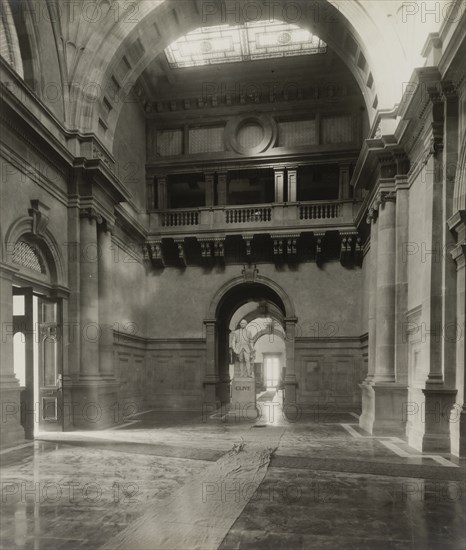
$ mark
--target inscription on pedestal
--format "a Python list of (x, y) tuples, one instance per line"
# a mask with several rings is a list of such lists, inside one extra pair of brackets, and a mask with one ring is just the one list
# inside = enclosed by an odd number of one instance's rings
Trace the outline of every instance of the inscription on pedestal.
[(253, 377), (235, 377), (232, 382), (232, 404), (239, 403), (243, 405), (248, 405), (250, 404), (255, 405), (256, 401), (255, 380)]

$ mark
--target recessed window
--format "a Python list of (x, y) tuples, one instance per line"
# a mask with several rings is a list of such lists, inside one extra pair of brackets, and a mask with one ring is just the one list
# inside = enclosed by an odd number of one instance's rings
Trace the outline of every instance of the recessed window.
[(233, 26), (225, 25), (199, 28), (178, 39), (165, 49), (167, 59), (171, 68), (180, 68), (273, 58), (323, 53), (327, 52), (327, 44), (310, 32), (295, 25), (275, 20), (269, 21), (249, 22), (242, 25)]

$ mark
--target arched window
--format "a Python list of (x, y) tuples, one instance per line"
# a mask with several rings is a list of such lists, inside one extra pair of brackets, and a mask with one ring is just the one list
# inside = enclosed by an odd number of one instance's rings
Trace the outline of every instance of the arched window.
[(14, 21), (9, 4), (4, 0), (0, 6), (0, 54), (21, 77), (24, 78), (24, 73), (18, 38)]
[(16, 244), (13, 251), (13, 262), (17, 264), (42, 274), (46, 273), (45, 263), (36, 249), (28, 243), (24, 241), (20, 240)]

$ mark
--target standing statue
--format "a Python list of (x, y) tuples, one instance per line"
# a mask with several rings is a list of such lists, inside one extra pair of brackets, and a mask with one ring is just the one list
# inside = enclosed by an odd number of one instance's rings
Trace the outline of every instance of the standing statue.
[(254, 374), (254, 364), (255, 354), (253, 338), (252, 334), (247, 329), (247, 321), (243, 318), (240, 323), (240, 328), (234, 331), (230, 335), (230, 353), (238, 362), (240, 367), (241, 377), (246, 377), (253, 378)]

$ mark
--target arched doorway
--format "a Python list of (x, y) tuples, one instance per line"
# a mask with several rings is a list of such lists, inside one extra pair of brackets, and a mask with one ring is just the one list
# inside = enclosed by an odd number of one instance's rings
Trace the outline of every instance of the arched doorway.
[[(249, 369), (253, 371), (256, 401), (264, 401), (281, 400), (284, 381), (284, 376), (286, 361), (286, 337), (283, 325), (283, 315), (279, 308), (271, 301), (262, 299), (263, 300), (251, 300), (238, 307), (231, 316), (228, 326), (228, 337), (232, 337), (235, 332), (241, 329), (241, 323), (245, 324), (245, 331), (250, 337), (254, 351), (253, 366)], [(229, 377), (232, 381), (230, 394), (234, 403), (235, 401), (233, 389), (235, 385), (235, 380), (242, 379), (241, 369), (230, 342), (229, 365)], [(280, 389), (280, 395), (276, 394)]]
[(11, 350), (13, 375), (19, 384), (19, 395), (17, 403), (19, 412), (19, 420), (26, 439), (32, 439), (42, 431), (61, 431), (63, 427), (63, 393), (62, 389), (64, 360), (63, 345), (63, 302), (67, 294), (63, 285), (63, 264), (54, 239), (47, 230), (37, 231), (37, 226), (31, 218), (24, 218), (14, 223), (6, 237), (7, 248), (6, 259), (12, 274), (8, 300), (11, 300), (11, 330), (8, 337)]
[[(231, 373), (229, 355), (229, 335), (232, 327), (244, 317), (249, 323), (255, 319), (268, 319), (275, 320), (282, 328), (285, 344), (284, 363), (281, 377), (284, 388), (284, 399), (290, 403), (296, 403), (296, 378), (294, 364), (295, 328), (297, 321), (292, 303), (288, 296), (282, 288), (270, 279), (256, 275), (253, 280), (246, 280), (244, 276), (233, 279), (221, 287), (214, 297), (210, 305), (208, 316), (204, 321), (206, 328), (206, 369), (204, 379), (204, 398), (205, 402), (221, 405), (229, 403), (230, 399), (230, 391)], [(256, 336), (256, 340), (263, 336), (259, 330)]]

